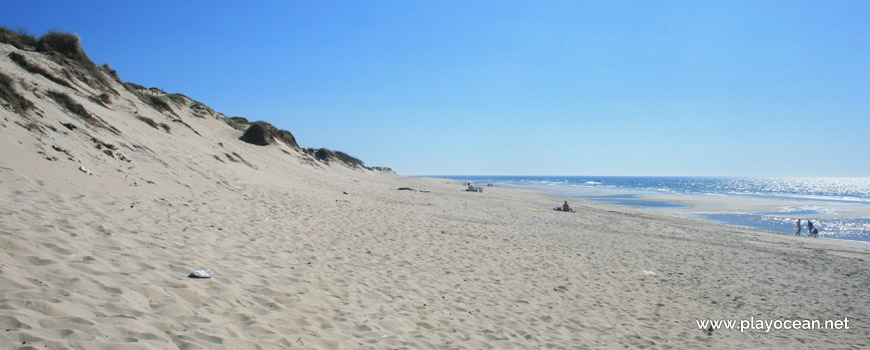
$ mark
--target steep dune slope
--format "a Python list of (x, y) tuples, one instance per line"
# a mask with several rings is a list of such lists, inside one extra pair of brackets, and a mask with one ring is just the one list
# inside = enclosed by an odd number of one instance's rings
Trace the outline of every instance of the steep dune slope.
[[(67, 348), (208, 348), (218, 346), (234, 348), (282, 348), (292, 346), (289, 335), (277, 335), (286, 322), (271, 323), (268, 318), (285, 319), (271, 309), (287, 290), (265, 290), (278, 266), (293, 264), (286, 255), (279, 258), (274, 250), (301, 233), (300, 223), (325, 210), (333, 211), (357, 185), (396, 177), (387, 173), (327, 160), (319, 160), (296, 145), (275, 137), (265, 147), (240, 140), (246, 127), (189, 98), (121, 83), (108, 68), (86, 65), (69, 59), (0, 44), (0, 73), (7, 77), (14, 97), (31, 103), (16, 104), (4, 95), (0, 109), (0, 247), (0, 307), (7, 310), (0, 318), (4, 331), (0, 346)], [(226, 289), (212, 282), (187, 279), (188, 271), (201, 267), (215, 269)], [(197, 309), (218, 299), (238, 302), (205, 313)], [(278, 221), (289, 217), (296, 227)], [(287, 141), (289, 132), (279, 130)]]
[[(57, 171), (66, 175), (60, 180), (50, 176), (40, 181), (59, 181), (65, 186), (75, 187), (84, 184), (81, 175), (90, 172), (102, 183), (111, 183), (122, 188), (158, 185), (175, 190), (182, 190), (196, 184), (220, 184), (250, 171), (281, 177), (296, 173), (321, 176), (320, 168), (348, 168), (339, 162), (320, 162), (289, 142), (274, 139), (268, 147), (253, 145), (240, 140), (244, 130), (225, 116), (183, 95), (166, 93), (154, 89), (146, 90), (133, 84), (124, 84), (106, 67), (82, 68), (85, 64), (62, 57), (51, 57), (42, 53), (20, 50), (8, 44), (0, 44), (0, 72), (11, 78), (13, 90), (33, 105), (25, 111), (19, 111), (5, 100), (6, 108), (0, 109), (4, 164), (22, 164), (21, 169), (37, 169), (44, 166), (67, 169)], [(357, 171), (369, 171), (359, 166)], [(55, 162), (49, 166), (43, 162)], [(33, 177), (30, 173), (22, 176)]]

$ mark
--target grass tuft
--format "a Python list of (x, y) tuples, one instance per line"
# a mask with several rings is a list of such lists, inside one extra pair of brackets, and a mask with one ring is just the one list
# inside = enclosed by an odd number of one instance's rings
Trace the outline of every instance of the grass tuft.
[[(366, 167), (363, 161), (344, 152), (332, 150), (325, 148), (307, 148), (302, 151), (308, 155), (313, 157), (317, 160), (326, 163), (333, 161), (338, 161), (350, 167), (357, 167), (372, 170), (376, 169)], [(390, 168), (382, 168), (388, 170)]]
[(129, 82), (125, 82), (124, 85), (127, 90), (134, 93), (141, 93), (145, 90), (148, 90), (143, 86), (135, 83)]
[(340, 151), (334, 151), (333, 153), (338, 160), (349, 166), (354, 167), (360, 167), (365, 168), (364, 162), (357, 158)]
[(170, 105), (166, 101), (163, 97), (159, 96), (149, 95), (145, 95), (145, 100), (149, 105), (153, 107), (159, 111), (166, 112), (174, 114), (174, 112)]
[(247, 129), (249, 127), (251, 123), (245, 118), (237, 116), (233, 117), (232, 117), (227, 120), (227, 124), (238, 130), (242, 130), (243, 131)]
[(52, 81), (60, 85), (70, 88), (73, 88), (68, 82), (55, 76), (40, 66), (32, 63), (27, 60), (24, 56), (15, 52), (10, 52), (8, 56), (12, 61), (22, 68), (26, 70), (31, 73), (39, 74)]
[(110, 75), (116, 82), (123, 85), (124, 83), (123, 81), (118, 74), (117, 71), (112, 68), (111, 67), (107, 61), (106, 63), (104, 63), (102, 67), (104, 71)]
[(234, 122), (244, 124), (250, 124), (250, 123), (246, 118), (238, 116), (237, 116), (229, 118)]
[(90, 121), (92, 116), (88, 112), (81, 104), (77, 103), (70, 97), (66, 94), (61, 92), (51, 90), (46, 94), (50, 97), (57, 102), (63, 107), (74, 114), (79, 116), (84, 119)]
[(315, 151), (313, 155), (314, 155), (315, 159), (326, 162), (328, 162), (334, 159), (335, 158), (335, 154), (330, 150), (325, 148), (320, 148)]
[(19, 113), (24, 113), (35, 106), (34, 104), (15, 91), (12, 78), (0, 72), (0, 98), (8, 102), (13, 110)]
[(90, 65), (94, 65), (85, 53), (81, 46), (79, 38), (75, 34), (57, 31), (51, 31), (40, 37), (36, 48), (37, 51), (45, 53), (56, 53), (73, 61)]
[(150, 126), (156, 129), (159, 129), (159, 124), (155, 121), (152, 118), (143, 116), (137, 115), (137, 117), (140, 121), (144, 122)]
[(171, 101), (176, 104), (180, 106), (184, 106), (187, 98), (184, 94), (167, 94), (166, 97)]
[(12, 45), (17, 48), (23, 50), (30, 50), (35, 49), (39, 41), (35, 36), (30, 35), (23, 29), (13, 30), (0, 26), (0, 43), (4, 43)]

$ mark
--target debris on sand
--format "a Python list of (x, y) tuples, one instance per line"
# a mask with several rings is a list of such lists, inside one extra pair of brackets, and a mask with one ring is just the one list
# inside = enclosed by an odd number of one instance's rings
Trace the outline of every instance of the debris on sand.
[(214, 275), (214, 271), (210, 269), (198, 269), (200, 270), (195, 270), (189, 273), (188, 277), (191, 278), (210, 278)]

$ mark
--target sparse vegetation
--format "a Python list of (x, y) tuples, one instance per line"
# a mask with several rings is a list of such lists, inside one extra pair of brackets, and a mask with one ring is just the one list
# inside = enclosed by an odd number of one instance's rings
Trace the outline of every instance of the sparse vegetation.
[[(214, 116), (215, 112), (210, 108), (201, 102), (191, 99), (192, 103), (191, 102), (190, 107), (194, 113), (192, 114), (196, 117), (201, 118), (206, 118), (206, 115), (210, 116)], [(217, 118), (229, 124), (230, 123), (227, 118), (223, 117), (223, 115), (219, 115), (221, 116)], [(190, 99), (189, 97), (186, 98)]]
[(37, 51), (45, 53), (56, 53), (73, 61), (90, 65), (94, 65), (87, 56), (81, 46), (79, 38), (74, 34), (55, 31), (51, 31), (40, 37), (37, 45)]
[(108, 73), (114, 77), (118, 77), (117, 71), (111, 68), (111, 67), (108, 62), (105, 62), (102, 67)]
[(200, 136), (202, 135), (199, 133), (188, 124), (182, 120), (180, 119), (172, 119), (173, 122), (182, 124), (188, 128), (197, 135)]
[(140, 121), (144, 122), (150, 126), (156, 129), (158, 129), (160, 128), (158, 123), (151, 118), (139, 115), (137, 115), (137, 117)]
[(91, 116), (85, 108), (80, 104), (75, 102), (71, 97), (64, 93), (51, 90), (46, 94), (54, 100), (67, 110), (77, 115), (86, 120), (91, 120)]
[[(156, 88), (146, 89), (144, 86), (131, 82), (122, 83), (126, 89), (138, 97), (143, 102), (159, 111), (168, 113), (177, 116), (177, 115), (167, 101), (168, 99), (172, 99), (173, 97), (169, 95), (163, 96), (156, 96), (149, 93), (152, 91), (163, 91)], [(184, 96), (179, 94), (177, 98)]]
[(284, 130), (280, 130), (268, 123), (263, 121), (259, 121), (251, 124), (240, 138), (243, 141), (256, 145), (265, 146), (274, 143), (277, 139), (291, 147), (297, 148), (299, 147), (293, 135), (288, 131)]
[(166, 96), (169, 100), (178, 105), (183, 106), (185, 105), (186, 99), (187, 98), (184, 94), (167, 94)]
[(144, 101), (159, 111), (170, 113), (175, 115), (174, 111), (164, 98), (160, 96), (148, 95), (144, 95)]
[(194, 100), (192, 105), (191, 108), (198, 110), (213, 111), (209, 107), (202, 103)]
[(50, 147), (56, 151), (61, 153), (66, 154), (69, 160), (74, 160), (74, 158), (72, 154), (67, 150), (57, 145), (53, 145)]
[(110, 63), (104, 63), (102, 67), (104, 71), (110, 75), (116, 82), (123, 85), (124, 83), (119, 76), (116, 70), (112, 69), (109, 64)]
[(379, 167), (375, 168), (370, 168), (365, 166), (363, 161), (357, 158), (340, 151), (331, 150), (326, 148), (307, 148), (302, 151), (308, 155), (319, 161), (326, 163), (333, 161), (337, 161), (351, 167), (357, 167), (371, 170), (382, 171), (392, 171), (391, 169)]
[(325, 148), (320, 148), (315, 151), (313, 155), (314, 155), (315, 159), (322, 161), (327, 162), (327, 163), (335, 158), (335, 154), (330, 150)]
[(164, 123), (158, 123), (151, 118), (139, 115), (137, 115), (137, 118), (141, 121), (147, 124), (155, 129), (159, 130), (162, 128), (165, 132), (170, 133), (171, 128), (168, 124)]
[(106, 93), (101, 93), (97, 98), (105, 104), (111, 104), (111, 97)]
[[(10, 44), (21, 50), (37, 51), (45, 54), (64, 67), (61, 77), (65, 76), (72, 80), (73, 76), (92, 87), (118, 94), (111, 86), (105, 74), (106, 71), (120, 82), (116, 72), (104, 64), (105, 71), (90, 61), (81, 46), (79, 38), (74, 34), (55, 31), (51, 31), (38, 38), (28, 34), (24, 29), (13, 30), (0, 26), (0, 42)], [(29, 71), (40, 74), (53, 81), (64, 86), (71, 87), (70, 82), (59, 79), (35, 64), (29, 67), (22, 65), (23, 61), (17, 59), (10, 54), (10, 58)], [(15, 54), (23, 58), (19, 53)]]
[(102, 94), (94, 96), (94, 95), (88, 96), (89, 100), (106, 108), (109, 108), (108, 104), (111, 104), (111, 97), (106, 93), (102, 93)]
[(245, 130), (250, 126), (250, 122), (245, 118), (237, 116), (228, 119), (227, 123), (234, 128), (238, 130)]
[[(81, 81), (93, 87), (118, 94), (116, 90), (112, 89), (108, 80), (103, 71), (90, 60), (82, 48), (78, 37), (74, 34), (55, 31), (50, 31), (38, 39), (21, 30), (15, 31), (0, 27), (0, 42), (9, 43), (22, 50), (35, 50), (45, 54), (50, 57), (56, 62), (64, 66), (63, 74), (71, 80), (73, 75)], [(43, 70), (42, 72), (35, 72), (43, 75), (55, 82), (65, 86), (70, 87), (69, 83), (55, 78)], [(17, 62), (20, 66), (23, 62)]]
[[(244, 159), (241, 155), (236, 152), (232, 152), (232, 156), (233, 155), (241, 161), (241, 162), (254, 169), (256, 169), (256, 167)], [(228, 156), (229, 158), (229, 155)]]
[(23, 29), (13, 30), (0, 26), (0, 43), (4, 43), (12, 45), (21, 50), (30, 50), (35, 49), (39, 41), (35, 36), (30, 35)]
[(143, 86), (135, 83), (129, 82), (125, 82), (124, 85), (129, 91), (136, 93), (140, 93), (145, 90), (148, 90)]
[(13, 86), (13, 79), (6, 75), (7, 74), (0, 73), (0, 97), (7, 102), (11, 106), (13, 110), (19, 113), (24, 113), (35, 106), (34, 104), (16, 92)]
[(250, 124), (250, 123), (246, 118), (238, 116), (237, 116), (229, 118), (236, 123), (246, 124)]
[[(115, 70), (107, 62), (100, 66), (91, 62), (81, 45), (80, 39), (74, 34), (55, 31), (48, 32), (38, 39), (22, 30), (14, 31), (0, 26), (0, 42), (12, 45), (19, 49), (41, 52), (54, 61), (47, 66), (43, 61), (34, 61), (34, 55), (18, 51), (7, 53), (10, 59), (28, 72), (41, 75), (55, 83), (73, 89), (87, 84), (102, 91), (87, 95), (91, 102), (107, 107), (114, 102), (111, 93), (120, 96), (111, 84), (113, 79), (135, 95), (145, 104), (160, 112), (178, 116), (175, 111), (181, 108), (191, 108), (194, 115), (201, 118), (210, 116), (223, 121), (232, 127), (245, 132), (239, 139), (254, 144), (264, 146), (281, 142), (293, 148), (299, 148), (297, 141), (291, 132), (279, 129), (264, 121), (252, 122), (241, 116), (228, 118), (200, 102), (178, 93), (168, 94), (158, 88), (148, 89), (141, 85), (122, 81)], [(106, 128), (117, 134), (121, 133), (96, 115), (92, 114), (73, 98), (83, 96), (79, 90), (72, 97), (63, 92), (51, 90), (45, 93), (65, 110), (95, 126)], [(336, 161), (351, 167), (388, 172), (392, 169), (380, 167), (369, 168), (359, 159), (343, 152), (324, 148), (308, 148), (303, 151), (311, 157), (304, 157), (306, 161), (311, 163)], [(16, 93), (13, 79), (0, 72), (0, 98), (15, 110), (22, 113), (35, 107), (33, 103)], [(171, 133), (171, 126), (167, 123), (159, 123), (152, 118), (136, 115), (139, 120), (158, 130)], [(254, 167), (237, 153), (225, 153), (226, 159)], [(179, 118), (170, 117), (172, 121), (186, 126), (199, 136), (199, 133)], [(114, 149), (106, 146), (103, 151), (110, 156), (115, 155)], [(22, 125), (30, 129), (41, 130), (39, 124)], [(76, 125), (66, 122), (63, 126), (70, 130), (76, 130)], [(222, 157), (215, 155), (216, 160), (223, 162)], [(63, 149), (54, 149), (63, 153)]]
[(368, 169), (373, 171), (389, 173), (396, 173), (391, 168), (387, 167), (369, 167)]
[(363, 161), (362, 161), (357, 158), (340, 151), (332, 151), (337, 159), (347, 165), (353, 167), (360, 167), (365, 168)]
[(39, 122), (33, 121), (23, 124), (19, 121), (15, 121), (16, 124), (27, 130), (31, 132), (37, 132), (41, 134), (45, 134), (45, 131), (41, 126)]
[(292, 147), (297, 148), (299, 147), (294, 137), (291, 132), (281, 129), (283, 130), (279, 130), (279, 134), (278, 138), (283, 141), (287, 145)]
[(106, 143), (92, 136), (91, 141), (95, 143), (95, 148), (99, 150), (107, 149), (113, 151), (117, 150), (117, 148), (115, 145)]
[(29, 62), (24, 56), (15, 52), (10, 52), (8, 57), (19, 66), (31, 73), (39, 74), (52, 81), (60, 85), (70, 88), (73, 88), (68, 82), (55, 76), (40, 66)]

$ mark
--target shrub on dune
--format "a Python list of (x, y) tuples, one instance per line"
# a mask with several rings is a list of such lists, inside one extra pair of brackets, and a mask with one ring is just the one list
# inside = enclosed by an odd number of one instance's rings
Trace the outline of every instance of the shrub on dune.
[(4, 27), (0, 27), (0, 43), (4, 43), (12, 45), (19, 49), (25, 50), (35, 48), (38, 44), (39, 40), (35, 37), (28, 34), (24, 29), (12, 30)]
[(37, 51), (47, 53), (56, 53), (76, 62), (93, 64), (92, 63), (82, 48), (78, 37), (74, 34), (55, 31), (50, 31), (39, 39), (37, 46)]
[(240, 139), (243, 141), (253, 144), (263, 146), (273, 144), (277, 141), (280, 141), (292, 147), (297, 148), (299, 147), (293, 135), (289, 131), (281, 130), (266, 122), (262, 121), (258, 121), (250, 124)]

